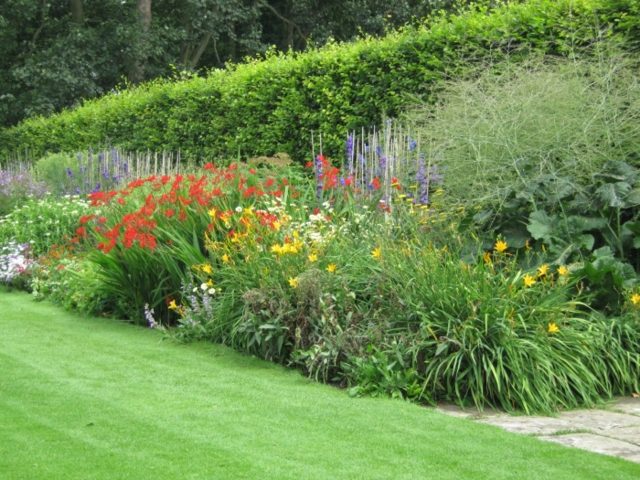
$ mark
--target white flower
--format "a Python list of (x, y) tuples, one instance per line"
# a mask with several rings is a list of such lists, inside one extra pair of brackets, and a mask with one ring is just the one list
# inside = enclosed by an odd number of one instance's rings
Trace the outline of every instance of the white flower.
[(215, 288), (211, 288), (208, 290), (208, 294), (212, 296), (213, 296), (216, 292)]
[(205, 291), (209, 288), (207, 284), (208, 283), (202, 283), (200, 287), (201, 289), (201, 290)]
[(237, 213), (241, 213), (243, 210), (244, 209), (240, 206), (237, 206), (235, 209), (235, 210)]

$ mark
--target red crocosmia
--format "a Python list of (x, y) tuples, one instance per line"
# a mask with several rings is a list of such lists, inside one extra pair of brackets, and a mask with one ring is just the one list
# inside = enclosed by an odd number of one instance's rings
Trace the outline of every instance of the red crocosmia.
[(175, 215), (175, 211), (172, 209), (168, 209), (164, 211), (164, 215), (168, 218), (170, 218), (174, 216)]
[(186, 210), (181, 210), (179, 214), (178, 219), (181, 221), (185, 221), (187, 219), (187, 215), (185, 211)]
[(99, 216), (97, 220), (99, 224), (105, 224), (107, 220), (107, 218), (103, 216)]
[(129, 227), (125, 231), (123, 239), (123, 244), (125, 248), (131, 248), (138, 235), (137, 229)]
[(132, 189), (134, 189), (142, 186), (145, 184), (145, 180), (143, 179), (135, 179), (127, 184), (127, 188)]
[(308, 168), (312, 168), (314, 167), (314, 163), (313, 161), (309, 161), (305, 163), (305, 167)]
[(402, 187), (398, 178), (394, 177), (392, 177), (391, 182), (391, 186), (395, 188), (397, 190), (401, 190), (402, 188)]
[(267, 189), (271, 187), (275, 182), (275, 179), (271, 178), (268, 178), (264, 183), (264, 188)]
[(164, 185), (168, 184), (170, 182), (171, 178), (169, 175), (163, 175), (160, 180), (163, 186)]
[(188, 206), (189, 205), (192, 203), (192, 200), (181, 196), (177, 198), (178, 199), (182, 205)]
[(277, 190), (270, 193), (276, 198), (282, 197), (283, 193), (281, 190)]
[(373, 189), (375, 190), (379, 190), (381, 185), (378, 177), (374, 177), (371, 182), (370, 184)]
[(250, 174), (255, 175), (256, 173), (256, 169), (254, 168), (250, 168), (249, 171)]
[(141, 248), (147, 248), (151, 250), (155, 249), (157, 245), (157, 241), (154, 235), (148, 233), (138, 234), (137, 240)]
[(320, 209), (317, 207), (313, 209), (313, 213), (314, 215), (318, 215), (320, 213)]
[(100, 192), (94, 192), (89, 194), (88, 197), (90, 201), (91, 206), (98, 206), (105, 205), (118, 193), (114, 191), (106, 192), (98, 191)]
[(354, 177), (350, 176), (346, 178), (344, 184), (348, 187), (352, 185), (353, 183), (353, 178)]
[(86, 235), (86, 228), (83, 226), (76, 228), (76, 233), (78, 236), (79, 237), (85, 237)]
[(256, 187), (252, 186), (250, 187), (249, 187), (243, 192), (243, 196), (244, 198), (248, 198), (252, 196), (256, 193), (257, 190)]
[(211, 193), (212, 196), (221, 196), (222, 194), (222, 190), (220, 188), (216, 188), (212, 190)]
[(212, 171), (212, 173), (215, 169), (215, 167), (213, 163), (209, 162), (205, 164), (203, 168), (206, 170)]
[(117, 201), (119, 205), (124, 205), (126, 204), (126, 200), (124, 198), (120, 197), (120, 199), (119, 197)]
[(87, 223), (95, 217), (95, 215), (91, 214), (89, 215), (84, 215), (80, 217), (79, 222), (82, 226), (83, 225)]

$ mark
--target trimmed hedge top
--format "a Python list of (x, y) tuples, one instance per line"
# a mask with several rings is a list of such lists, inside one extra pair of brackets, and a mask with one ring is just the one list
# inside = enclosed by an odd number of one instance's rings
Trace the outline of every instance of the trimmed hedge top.
[(275, 53), (221, 70), (212, 71), (207, 77), (174, 82), (157, 81), (85, 102), (82, 106), (45, 118), (31, 118), (14, 127), (0, 131), (0, 157), (27, 150), (32, 159), (49, 152), (70, 152), (109, 145), (132, 151), (181, 151), (185, 158), (241, 157), (287, 152), (300, 161), (310, 157), (311, 131), (322, 132), (324, 150), (331, 155), (341, 155), (346, 131), (380, 123), (383, 115), (394, 116), (417, 97), (429, 101), (435, 98), (437, 86), (443, 79), (463, 75), (474, 63), (503, 58), (515, 51), (535, 50), (561, 55), (578, 46), (587, 46), (602, 38), (618, 35), (637, 40), (640, 8), (638, 0), (530, 0), (525, 2), (502, 4), (493, 9), (477, 6), (455, 15), (442, 14), (429, 19), (424, 27), (404, 29), (380, 39), (369, 38), (346, 44), (333, 44), (303, 53)]

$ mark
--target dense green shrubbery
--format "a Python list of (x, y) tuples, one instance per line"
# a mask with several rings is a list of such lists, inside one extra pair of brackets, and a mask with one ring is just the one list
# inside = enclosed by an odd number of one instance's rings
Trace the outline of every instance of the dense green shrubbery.
[(254, 61), (213, 72), (207, 77), (176, 83), (154, 83), (127, 91), (121, 91), (50, 118), (35, 118), (0, 133), (0, 147), (4, 155), (27, 149), (33, 158), (51, 151), (71, 152), (105, 144), (116, 145), (130, 151), (180, 151), (193, 158), (247, 156), (285, 151), (301, 161), (309, 150), (311, 130), (324, 132), (325, 151), (333, 155), (341, 151), (341, 140), (347, 130), (379, 123), (384, 114), (394, 116), (414, 95), (432, 100), (440, 80), (466, 71), (477, 60), (502, 57), (515, 50), (538, 50), (553, 54), (564, 54), (577, 47), (590, 45), (599, 38), (617, 34), (637, 35), (638, 11), (634, 0), (532, 0), (499, 6), (490, 11), (480, 6), (454, 16), (432, 18), (426, 27), (395, 33), (381, 40), (367, 39), (351, 44), (330, 46), (303, 54), (275, 54), (263, 61)]

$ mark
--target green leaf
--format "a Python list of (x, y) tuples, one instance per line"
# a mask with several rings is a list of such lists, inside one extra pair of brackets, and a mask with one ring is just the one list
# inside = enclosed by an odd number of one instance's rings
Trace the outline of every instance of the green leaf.
[(527, 229), (531, 234), (534, 239), (539, 240), (549, 241), (552, 235), (554, 225), (557, 221), (557, 216), (550, 216), (541, 209), (530, 214)]
[(601, 200), (606, 205), (613, 208), (622, 208), (626, 206), (625, 199), (630, 192), (632, 187), (628, 182), (617, 182), (615, 183), (608, 183), (601, 186), (595, 192), (597, 198)]

